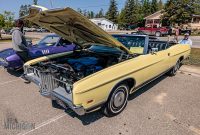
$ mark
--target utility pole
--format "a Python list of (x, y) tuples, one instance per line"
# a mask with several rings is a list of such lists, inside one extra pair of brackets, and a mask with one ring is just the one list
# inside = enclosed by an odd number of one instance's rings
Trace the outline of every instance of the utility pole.
[(51, 6), (51, 8), (53, 8), (53, 4), (52, 0), (50, 0)]

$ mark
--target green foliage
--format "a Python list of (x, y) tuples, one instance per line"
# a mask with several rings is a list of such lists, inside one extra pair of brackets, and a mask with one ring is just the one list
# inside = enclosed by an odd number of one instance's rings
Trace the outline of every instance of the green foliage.
[(115, 23), (117, 23), (118, 11), (117, 4), (116, 0), (110, 0), (110, 6), (107, 13), (106, 14), (106, 18), (114, 22)]
[(151, 2), (150, 4), (149, 0), (144, 0), (142, 4), (143, 4), (142, 11), (143, 9), (143, 14), (145, 17), (151, 14)]
[(143, 18), (143, 14), (141, 13), (142, 11), (142, 7), (139, 1), (137, 0), (127, 0), (124, 11), (125, 13), (125, 23), (128, 24), (132, 24), (136, 23)]
[(19, 12), (19, 16), (20, 18), (28, 14), (29, 13), (29, 9), (30, 5), (21, 5), (20, 8)]
[(0, 28), (4, 27), (5, 25), (5, 19), (3, 15), (1, 13), (0, 16)]
[(196, 4), (195, 0), (168, 0), (164, 8), (164, 14), (162, 18), (169, 21), (171, 25), (172, 24), (176, 24), (174, 23), (180, 24), (178, 25), (185, 24), (191, 22), (192, 16), (196, 11)]
[(105, 17), (103, 9), (99, 9), (101, 10), (96, 14), (95, 18), (101, 18)]
[(194, 13), (195, 11), (195, 14), (200, 15), (200, 0), (194, 0), (194, 4), (193, 4), (195, 9)]
[(164, 6), (162, 0), (160, 0), (158, 3), (158, 10), (162, 10)]
[(123, 8), (118, 16), (118, 24), (120, 28), (123, 27), (121, 28), (126, 27), (125, 18), (125, 10)]
[(36, 5), (38, 5), (38, 0), (33, 0), (33, 4)]
[(159, 10), (158, 5), (158, 4), (157, 0), (152, 0), (151, 7), (151, 13), (154, 13), (158, 11)]
[(9, 11), (4, 11), (3, 16), (5, 21), (4, 26), (6, 29), (13, 27), (14, 17), (14, 13), (13, 13)]

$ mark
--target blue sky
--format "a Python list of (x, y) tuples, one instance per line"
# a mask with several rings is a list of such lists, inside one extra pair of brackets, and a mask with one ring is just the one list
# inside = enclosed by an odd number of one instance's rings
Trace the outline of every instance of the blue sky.
[[(99, 11), (102, 7), (103, 8), (105, 12), (108, 9), (109, 3), (110, 0), (52, 0), (53, 4), (53, 8), (64, 7), (71, 7), (75, 9), (79, 8), (89, 10), (91, 10), (95, 12)], [(6, 10), (10, 11), (15, 12), (15, 18), (19, 17), (18, 16), (19, 8), (22, 4), (32, 4), (32, 1), (34, 0), (0, 0), (0, 13), (1, 13)], [(38, 0), (38, 4), (44, 6), (48, 8), (51, 8), (50, 0)], [(121, 9), (124, 5), (126, 0), (117, 0), (118, 4), (118, 8)]]

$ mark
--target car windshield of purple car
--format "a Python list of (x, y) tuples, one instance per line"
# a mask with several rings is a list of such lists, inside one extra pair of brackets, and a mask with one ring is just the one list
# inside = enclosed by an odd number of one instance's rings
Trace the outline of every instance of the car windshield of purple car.
[(45, 37), (40, 41), (38, 42), (37, 46), (40, 47), (50, 46), (54, 46), (58, 41), (60, 38), (59, 36), (55, 35), (50, 35)]

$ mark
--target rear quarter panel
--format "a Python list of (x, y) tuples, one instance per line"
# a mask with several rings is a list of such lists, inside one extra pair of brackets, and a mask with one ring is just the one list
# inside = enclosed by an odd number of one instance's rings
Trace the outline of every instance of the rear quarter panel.
[(178, 60), (179, 58), (183, 57), (183, 59), (185, 59), (189, 57), (191, 51), (191, 47), (188, 45), (178, 44), (173, 46), (172, 46), (168, 49), (170, 54), (170, 65), (174, 66)]

